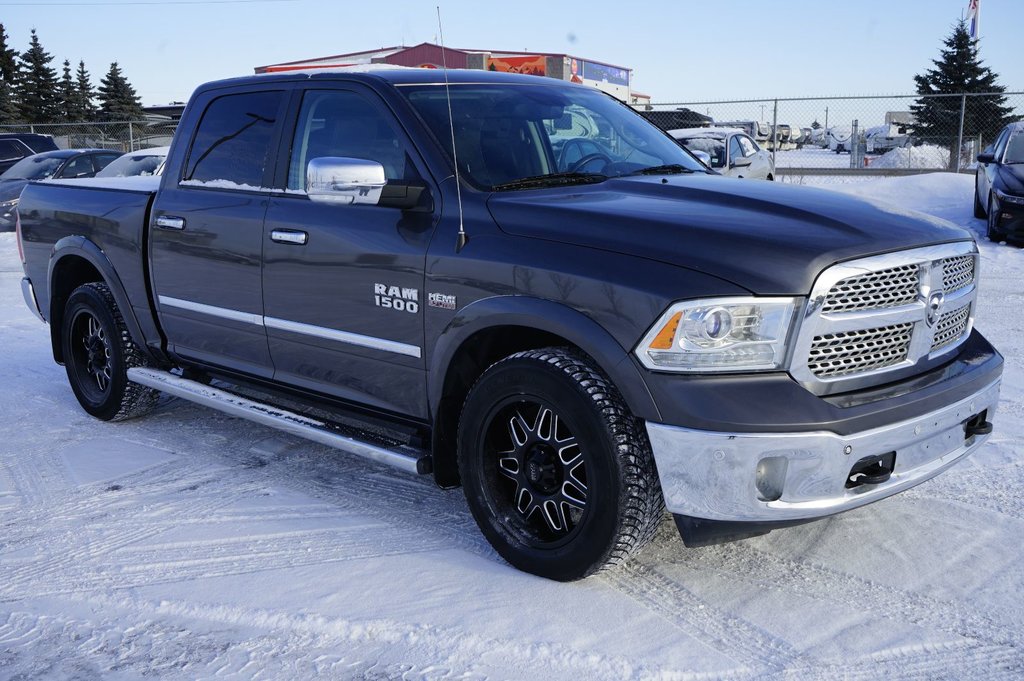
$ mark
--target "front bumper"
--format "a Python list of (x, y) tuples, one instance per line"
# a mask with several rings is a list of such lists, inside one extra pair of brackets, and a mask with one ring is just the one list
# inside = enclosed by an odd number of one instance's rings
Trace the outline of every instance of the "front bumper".
[(1024, 237), (1024, 204), (1012, 203), (1004, 199), (998, 202), (998, 216), (996, 220), (996, 225), (999, 231), (1012, 238), (1019, 238)]
[[(926, 481), (972, 453), (988, 436), (966, 433), (965, 423), (982, 412), (990, 420), (998, 403), (1000, 380), (996, 380), (966, 397), (929, 413), (874, 429), (842, 435), (830, 431), (743, 433), (710, 432), (648, 422), (647, 429), (661, 480), (666, 506), (673, 514), (699, 520), (760, 525), (775, 523), (782, 525), (827, 516), (872, 503)], [(895, 452), (893, 474), (883, 483), (846, 487), (851, 469), (860, 459)]]

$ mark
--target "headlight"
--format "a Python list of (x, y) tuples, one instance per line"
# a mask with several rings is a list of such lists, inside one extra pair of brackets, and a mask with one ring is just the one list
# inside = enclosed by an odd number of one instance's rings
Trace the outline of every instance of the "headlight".
[(645, 367), (653, 370), (683, 372), (766, 371), (781, 369), (785, 360), (787, 339), (798, 300), (794, 298), (718, 298), (675, 303), (659, 318), (636, 348), (635, 353)]
[(1001, 191), (996, 190), (996, 194), (1000, 201), (1000, 202), (1007, 203), (1015, 205), (1024, 205), (1024, 197), (1007, 194)]

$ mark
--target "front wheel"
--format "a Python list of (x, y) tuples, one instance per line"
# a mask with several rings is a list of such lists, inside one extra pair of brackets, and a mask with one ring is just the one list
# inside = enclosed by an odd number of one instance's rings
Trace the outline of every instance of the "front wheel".
[(560, 581), (576, 580), (622, 561), (645, 545), (653, 535), (663, 513), (663, 498), (646, 433), (609, 380), (588, 359), (562, 347), (520, 352), (492, 365), (470, 390), (459, 424), (459, 466), (467, 502), (485, 537), (506, 561), (524, 571)]
[(70, 385), (82, 408), (94, 417), (104, 420), (122, 420), (146, 414), (156, 403), (159, 392), (128, 381), (126, 373), (128, 368), (145, 365), (142, 355), (133, 342), (108, 286), (102, 283), (87, 283), (75, 289), (69, 297), (65, 309), (61, 333), (62, 348), (65, 366)]
[(1003, 242), (1006, 238), (1006, 234), (999, 229), (999, 207), (995, 196), (990, 196), (987, 214), (987, 238), (994, 242)]
[(976, 181), (974, 196), (974, 209), (973, 213), (975, 218), (982, 219), (986, 218), (985, 206), (981, 203), (978, 191), (977, 180)]

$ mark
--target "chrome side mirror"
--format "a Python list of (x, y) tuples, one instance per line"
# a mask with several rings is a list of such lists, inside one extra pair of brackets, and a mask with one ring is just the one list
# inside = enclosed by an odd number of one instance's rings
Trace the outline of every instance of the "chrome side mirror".
[(691, 153), (707, 166), (711, 167), (712, 160), (710, 154), (704, 151), (698, 150), (691, 150)]
[(377, 205), (384, 187), (387, 182), (383, 165), (377, 162), (354, 158), (338, 157), (318, 157), (310, 160), (307, 166), (306, 179), (306, 191), (310, 200), (324, 203)]

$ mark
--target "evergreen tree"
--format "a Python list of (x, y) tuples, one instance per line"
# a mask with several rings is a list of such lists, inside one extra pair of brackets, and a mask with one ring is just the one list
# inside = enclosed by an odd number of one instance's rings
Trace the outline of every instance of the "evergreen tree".
[(97, 97), (97, 93), (91, 82), (91, 77), (85, 66), (84, 61), (80, 61), (76, 74), (75, 120), (86, 121), (95, 121), (98, 115), (98, 110), (94, 101)]
[(0, 123), (10, 123), (19, 119), (19, 111), (17, 103), (17, 82), (18, 70), (17, 61), (18, 55), (17, 51), (8, 47), (8, 38), (4, 26), (0, 23)]
[(57, 117), (62, 122), (69, 122), (76, 121), (75, 113), (75, 107), (77, 94), (74, 80), (72, 78), (72, 74), (69, 60), (64, 60), (62, 75), (57, 87), (57, 104), (58, 112)]
[[(998, 76), (981, 61), (977, 44), (969, 35), (965, 24), (962, 20), (954, 28), (952, 34), (945, 39), (940, 59), (932, 61), (936, 68), (914, 77), (919, 95), (975, 93), (1005, 93), (1005, 87), (997, 83)], [(956, 148), (960, 123), (961, 97), (923, 97), (911, 106), (916, 121), (912, 127), (915, 135), (927, 141), (948, 146), (951, 150), (951, 167), (955, 167), (959, 152)], [(1006, 97), (997, 94), (986, 97), (967, 97), (964, 113), (963, 139), (967, 140), (982, 136), (983, 140), (991, 141), (1008, 120), (1013, 108), (1006, 106)]]
[(48, 65), (54, 58), (42, 48), (35, 30), (31, 29), (30, 48), (19, 56), (19, 66), (20, 70), (18, 92), (20, 116), (24, 122), (35, 123), (49, 123), (56, 119), (58, 111), (56, 91), (57, 77), (56, 71)]
[(106, 75), (101, 81), (98, 98), (100, 102), (100, 114), (103, 119), (120, 121), (139, 120), (145, 114), (142, 110), (140, 100), (136, 93), (119, 68), (115, 61)]

